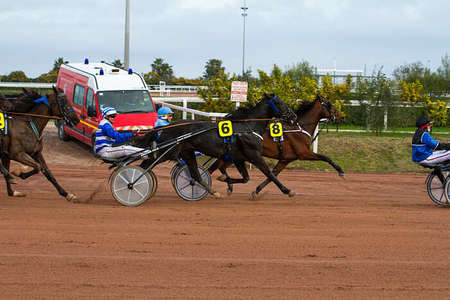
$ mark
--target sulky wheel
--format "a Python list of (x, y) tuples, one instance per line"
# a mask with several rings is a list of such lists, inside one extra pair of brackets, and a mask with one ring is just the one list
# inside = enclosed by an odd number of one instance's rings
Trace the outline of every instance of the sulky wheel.
[[(203, 199), (208, 193), (208, 191), (191, 177), (187, 165), (183, 165), (178, 168), (172, 177), (172, 182), (175, 190), (178, 195), (183, 199), (189, 201), (195, 201)], [(211, 185), (211, 177), (207, 169), (201, 166), (197, 166), (202, 179), (210, 188)]]
[(172, 180), (172, 184), (175, 188), (175, 175), (179, 168), (183, 166), (183, 164), (180, 164), (178, 161), (172, 168), (170, 172), (171, 180)]
[[(443, 205), (448, 204), (447, 199), (445, 194), (447, 190), (447, 186), (449, 186), (445, 183), (449, 181), (447, 179), (446, 182), (441, 182), (441, 181), (437, 175), (432, 172), (428, 175), (427, 181), (426, 179), (427, 190), (428, 194), (432, 201), (439, 205)], [(446, 179), (450, 173), (444, 171), (443, 174)]]
[(158, 185), (158, 181), (156, 176), (152, 170), (150, 170), (149, 169), (148, 174), (151, 176), (154, 183), (152, 189), (150, 197), (151, 198), (153, 197), (157, 190)]
[(124, 166), (115, 171), (111, 177), (110, 186), (113, 196), (120, 204), (127, 206), (137, 206), (143, 203), (151, 197), (154, 189), (156, 190), (154, 178), (154, 175), (152, 176), (143, 169), (137, 166)]

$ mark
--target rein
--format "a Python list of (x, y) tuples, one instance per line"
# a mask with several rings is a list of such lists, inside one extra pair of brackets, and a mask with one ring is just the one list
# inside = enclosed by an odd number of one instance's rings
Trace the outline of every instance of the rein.
[(62, 119), (61, 117), (55, 116), (42, 115), (26, 113), (8, 112), (6, 113), (9, 115), (26, 116), (36, 117), (50, 119)]
[[(163, 127), (159, 127), (151, 129), (150, 131), (155, 130), (157, 131), (162, 130), (173, 127), (189, 125), (203, 123), (219, 123), (216, 121), (199, 121), (201, 122), (189, 123), (184, 123), (169, 125)], [(260, 119), (248, 119), (232, 120), (229, 121), (233, 122), (245, 122), (262, 121), (279, 120), (283, 120), (281, 119), (266, 118), (262, 118)]]

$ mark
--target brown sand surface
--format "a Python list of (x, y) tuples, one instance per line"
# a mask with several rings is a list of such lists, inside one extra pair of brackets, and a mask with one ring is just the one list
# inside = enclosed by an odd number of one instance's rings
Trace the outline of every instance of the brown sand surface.
[(41, 173), (23, 181), (19, 179), (15, 188), (27, 194), (25, 198), (6, 197), (4, 182), (0, 197), (0, 299), (7, 299), (222, 299), (450, 299), (450, 209), (433, 205), (426, 194), (424, 174), (347, 174), (344, 181), (335, 173), (287, 171), (280, 175), (281, 182), (298, 193), (292, 199), (284, 195), (271, 183), (258, 200), (250, 200), (250, 193), (263, 178), (259, 171), (252, 169), (250, 183), (236, 186), (234, 194), (227, 197), (225, 185), (215, 180), (213, 186), (225, 197), (218, 199), (209, 196), (202, 201), (190, 202), (178, 198), (172, 188), (169, 176), (171, 164), (163, 164), (154, 169), (159, 182), (157, 194), (143, 205), (135, 208), (122, 206), (115, 201), (108, 190), (107, 181), (110, 170), (90, 155), (87, 147), (72, 141), (64, 143), (57, 140), (55, 130), (50, 127), (46, 132), (45, 158), (58, 181), (67, 191), (77, 194), (80, 203), (70, 203), (59, 195)]

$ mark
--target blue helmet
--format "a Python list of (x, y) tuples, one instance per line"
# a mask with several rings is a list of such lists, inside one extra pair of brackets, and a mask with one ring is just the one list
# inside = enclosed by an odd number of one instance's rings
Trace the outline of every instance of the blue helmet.
[(158, 116), (159, 117), (163, 119), (166, 119), (168, 114), (173, 114), (173, 111), (168, 107), (162, 106), (164, 107), (159, 108), (157, 112)]
[(112, 115), (116, 115), (117, 113), (116, 109), (112, 107), (105, 107), (102, 111), (102, 117), (105, 118), (107, 116)]

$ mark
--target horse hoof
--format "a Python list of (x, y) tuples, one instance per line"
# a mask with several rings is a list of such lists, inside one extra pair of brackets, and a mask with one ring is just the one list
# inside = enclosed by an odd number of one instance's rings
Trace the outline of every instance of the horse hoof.
[(66, 196), (66, 200), (70, 202), (70, 201), (74, 202), (77, 198), (74, 194), (69, 194)]
[(221, 194), (217, 192), (214, 192), (213, 194), (215, 198), (221, 198)]
[(17, 177), (19, 177), (21, 175), (21, 171), (17, 169), (16, 169), (12, 171), (11, 174)]
[(258, 195), (255, 191), (251, 193), (251, 198), (252, 200), (256, 200), (258, 196)]
[(224, 182), (226, 181), (226, 175), (221, 175), (217, 177), (218, 182), (219, 181)]
[(8, 179), (8, 183), (11, 184), (17, 184), (16, 180), (14, 179), (16, 178), (11, 178), (13, 177), (9, 178)]
[(13, 197), (25, 197), (26, 195), (27, 194), (18, 191), (14, 191), (13, 193)]
[(345, 175), (342, 171), (342, 173), (337, 174), (343, 179), (345, 179)]
[(231, 196), (232, 195), (233, 191), (229, 190), (227, 190), (227, 196)]
[(296, 193), (295, 191), (290, 191), (288, 195), (290, 196), (288, 197), (293, 197), (297, 194)]
[(21, 169), (21, 173), (26, 173), (32, 171), (32, 168), (28, 166), (22, 166)]

